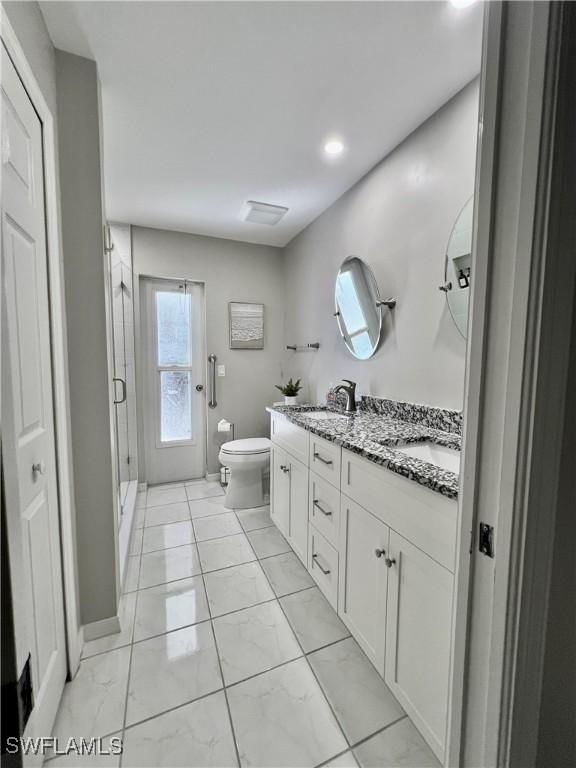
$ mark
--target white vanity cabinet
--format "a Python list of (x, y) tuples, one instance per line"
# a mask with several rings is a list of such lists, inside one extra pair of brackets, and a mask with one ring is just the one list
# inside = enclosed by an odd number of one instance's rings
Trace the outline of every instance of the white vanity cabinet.
[(287, 452), (273, 443), (271, 450), (271, 507), (270, 511), (272, 520), (283, 535), (288, 539), (289, 533), (289, 514), (290, 484), (289, 475), (285, 472), (287, 461)]
[(444, 760), (448, 705), (451, 649), (451, 630), (454, 578), (452, 573), (394, 531), (390, 531), (389, 558), (394, 561), (388, 572), (385, 670), (385, 681), (441, 761)]
[(291, 423), (283, 415), (272, 413), (272, 519), (291, 544), (318, 585), (441, 761), (445, 758), (451, 652), (452, 615), (458, 503)]
[(388, 555), (389, 527), (343, 494), (341, 498), (339, 603), (338, 608), (339, 615), (378, 670), (383, 676), (386, 633), (387, 596), (388, 570), (385, 559)]
[(307, 566), (308, 534), (308, 484), (309, 478), (308, 467), (282, 448), (273, 444), (271, 451), (271, 518), (290, 544), (303, 563)]

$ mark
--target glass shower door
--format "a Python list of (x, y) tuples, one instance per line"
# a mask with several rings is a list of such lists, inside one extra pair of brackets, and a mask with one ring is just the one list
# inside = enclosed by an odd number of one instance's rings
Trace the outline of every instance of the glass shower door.
[(130, 250), (128, 249), (129, 237), (122, 237), (122, 228), (114, 226), (111, 230), (111, 250), (109, 250), (113, 331), (113, 363), (117, 474), (118, 478), (119, 514), (118, 525), (122, 523), (122, 517), (129, 499), (131, 484), (137, 482), (135, 382), (134, 347), (133, 275)]

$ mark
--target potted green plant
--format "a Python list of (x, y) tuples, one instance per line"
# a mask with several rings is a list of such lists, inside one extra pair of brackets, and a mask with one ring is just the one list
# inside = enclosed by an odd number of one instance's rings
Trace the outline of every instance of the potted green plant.
[(302, 387), (301, 383), (301, 379), (298, 379), (294, 382), (291, 377), (285, 385), (275, 385), (278, 390), (284, 395), (284, 399), (285, 405), (292, 405), (296, 404), (298, 394)]

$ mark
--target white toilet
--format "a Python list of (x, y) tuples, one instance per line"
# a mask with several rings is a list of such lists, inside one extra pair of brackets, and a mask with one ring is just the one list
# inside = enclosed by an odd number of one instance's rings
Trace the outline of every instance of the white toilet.
[(221, 447), (219, 458), (221, 464), (229, 468), (230, 476), (224, 501), (224, 506), (228, 508), (242, 509), (264, 506), (264, 493), (263, 480), (265, 472), (269, 467), (271, 442), (268, 438), (250, 438), (234, 440), (224, 443)]

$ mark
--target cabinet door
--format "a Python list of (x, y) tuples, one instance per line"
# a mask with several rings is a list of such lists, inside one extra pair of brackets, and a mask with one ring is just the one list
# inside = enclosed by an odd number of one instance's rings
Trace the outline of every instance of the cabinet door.
[(386, 594), (388, 570), (385, 560), (388, 548), (389, 527), (354, 502), (342, 494), (341, 501), (339, 614), (354, 636), (381, 674), (384, 672), (384, 661), (386, 618)]
[(304, 564), (307, 565), (308, 525), (308, 467), (292, 457), (287, 456), (290, 482), (289, 542)]
[(288, 538), (289, 533), (289, 487), (290, 483), (287, 454), (284, 450), (274, 445), (271, 450), (272, 455), (271, 466), (271, 518), (281, 532)]
[(388, 618), (387, 623), (385, 680), (440, 760), (444, 762), (450, 661), (453, 587), (453, 574), (395, 532), (390, 531), (390, 558), (395, 561), (389, 569), (388, 582)]

